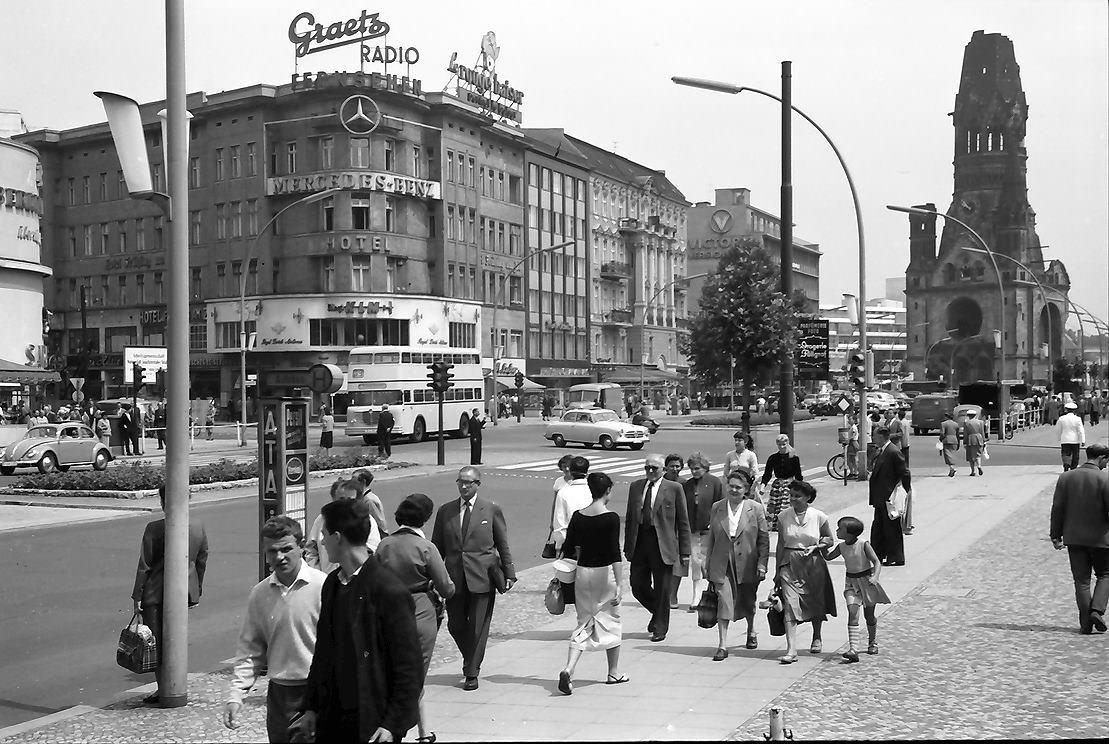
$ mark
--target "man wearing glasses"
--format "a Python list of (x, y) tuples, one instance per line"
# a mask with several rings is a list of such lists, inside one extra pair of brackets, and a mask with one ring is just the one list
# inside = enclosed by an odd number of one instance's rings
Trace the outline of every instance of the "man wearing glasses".
[(624, 555), (630, 563), (630, 584), (633, 595), (653, 616), (647, 628), (653, 643), (664, 640), (668, 631), (670, 615), (670, 589), (675, 567), (679, 562), (682, 573), (688, 570), (691, 539), (686, 503), (682, 487), (675, 482), (663, 479), (664, 458), (660, 455), (649, 455), (644, 466), (646, 478), (634, 481), (630, 486), (625, 527)]
[(443, 504), (437, 511), (431, 540), (443, 557), (449, 575), (456, 588), (454, 596), (446, 600), (448, 629), (463, 657), (464, 690), (477, 690), (480, 668), (485, 652), (495, 596), (494, 589), (502, 593), (509, 590), (517, 580), (507, 538), (507, 529), (501, 508), (493, 502), (476, 496), (480, 483), (480, 472), (476, 467), (467, 466), (460, 469), (456, 482), (461, 498)]

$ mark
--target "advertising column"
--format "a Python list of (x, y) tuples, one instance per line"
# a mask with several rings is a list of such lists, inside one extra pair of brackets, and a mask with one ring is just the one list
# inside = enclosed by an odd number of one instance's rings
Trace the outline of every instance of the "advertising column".
[[(259, 527), (273, 516), (284, 514), (300, 523), (303, 532), (307, 533), (306, 510), (308, 468), (308, 398), (267, 398), (261, 402), (259, 420)], [(259, 537), (259, 581), (269, 573)]]

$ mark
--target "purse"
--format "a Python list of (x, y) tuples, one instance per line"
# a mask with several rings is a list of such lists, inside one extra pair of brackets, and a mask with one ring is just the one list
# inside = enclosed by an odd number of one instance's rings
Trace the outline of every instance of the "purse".
[(159, 651), (157, 641), (152, 630), (141, 622), (141, 616), (139, 612), (135, 612), (129, 624), (121, 631), (117, 648), (116, 659), (118, 665), (132, 672), (141, 674), (154, 671), (159, 665)]
[(566, 605), (563, 587), (565, 586), (556, 578), (552, 578), (547, 587), (544, 598), (544, 603), (548, 612), (553, 615), (562, 615), (565, 611)]
[(938, 452), (942, 452), (944, 449), (944, 444), (942, 440), (937, 440), (936, 445), (935, 443), (935, 448)]
[(697, 621), (699, 627), (708, 629), (716, 627), (718, 612), (718, 595), (715, 586), (710, 582), (702, 594), (700, 599), (696, 607), (697, 615)]
[(983, 444), (982, 451), (982, 460), (990, 460), (990, 454), (987, 445)]
[(551, 515), (548, 523), (551, 525), (548, 532), (548, 536), (541, 552), (541, 557), (545, 559), (552, 559), (557, 556), (557, 552), (555, 544), (553, 540), (553, 519), (557, 498), (557, 492), (555, 498), (552, 502)]

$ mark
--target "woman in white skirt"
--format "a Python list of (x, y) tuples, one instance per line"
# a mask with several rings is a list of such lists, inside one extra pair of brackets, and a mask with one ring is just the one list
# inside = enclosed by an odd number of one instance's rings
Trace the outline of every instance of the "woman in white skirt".
[(611, 493), (612, 481), (605, 473), (597, 472), (588, 474), (587, 481), (593, 500), (591, 504), (572, 514), (561, 551), (565, 557), (576, 557), (578, 562), (574, 584), (577, 625), (570, 638), (567, 663), (559, 675), (558, 689), (565, 695), (572, 694), (572, 674), (584, 651), (605, 650), (608, 664), (607, 684), (620, 684), (630, 680), (619, 672), (619, 654), (622, 637), (622, 628), (619, 609), (622, 599), (622, 560), (619, 542), (620, 530), (620, 516), (607, 508)]

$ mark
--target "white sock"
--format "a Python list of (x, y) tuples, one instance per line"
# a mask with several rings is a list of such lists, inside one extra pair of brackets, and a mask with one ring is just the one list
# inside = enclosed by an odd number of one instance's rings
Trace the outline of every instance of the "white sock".
[(861, 638), (861, 630), (859, 624), (848, 624), (849, 652), (856, 652)]

